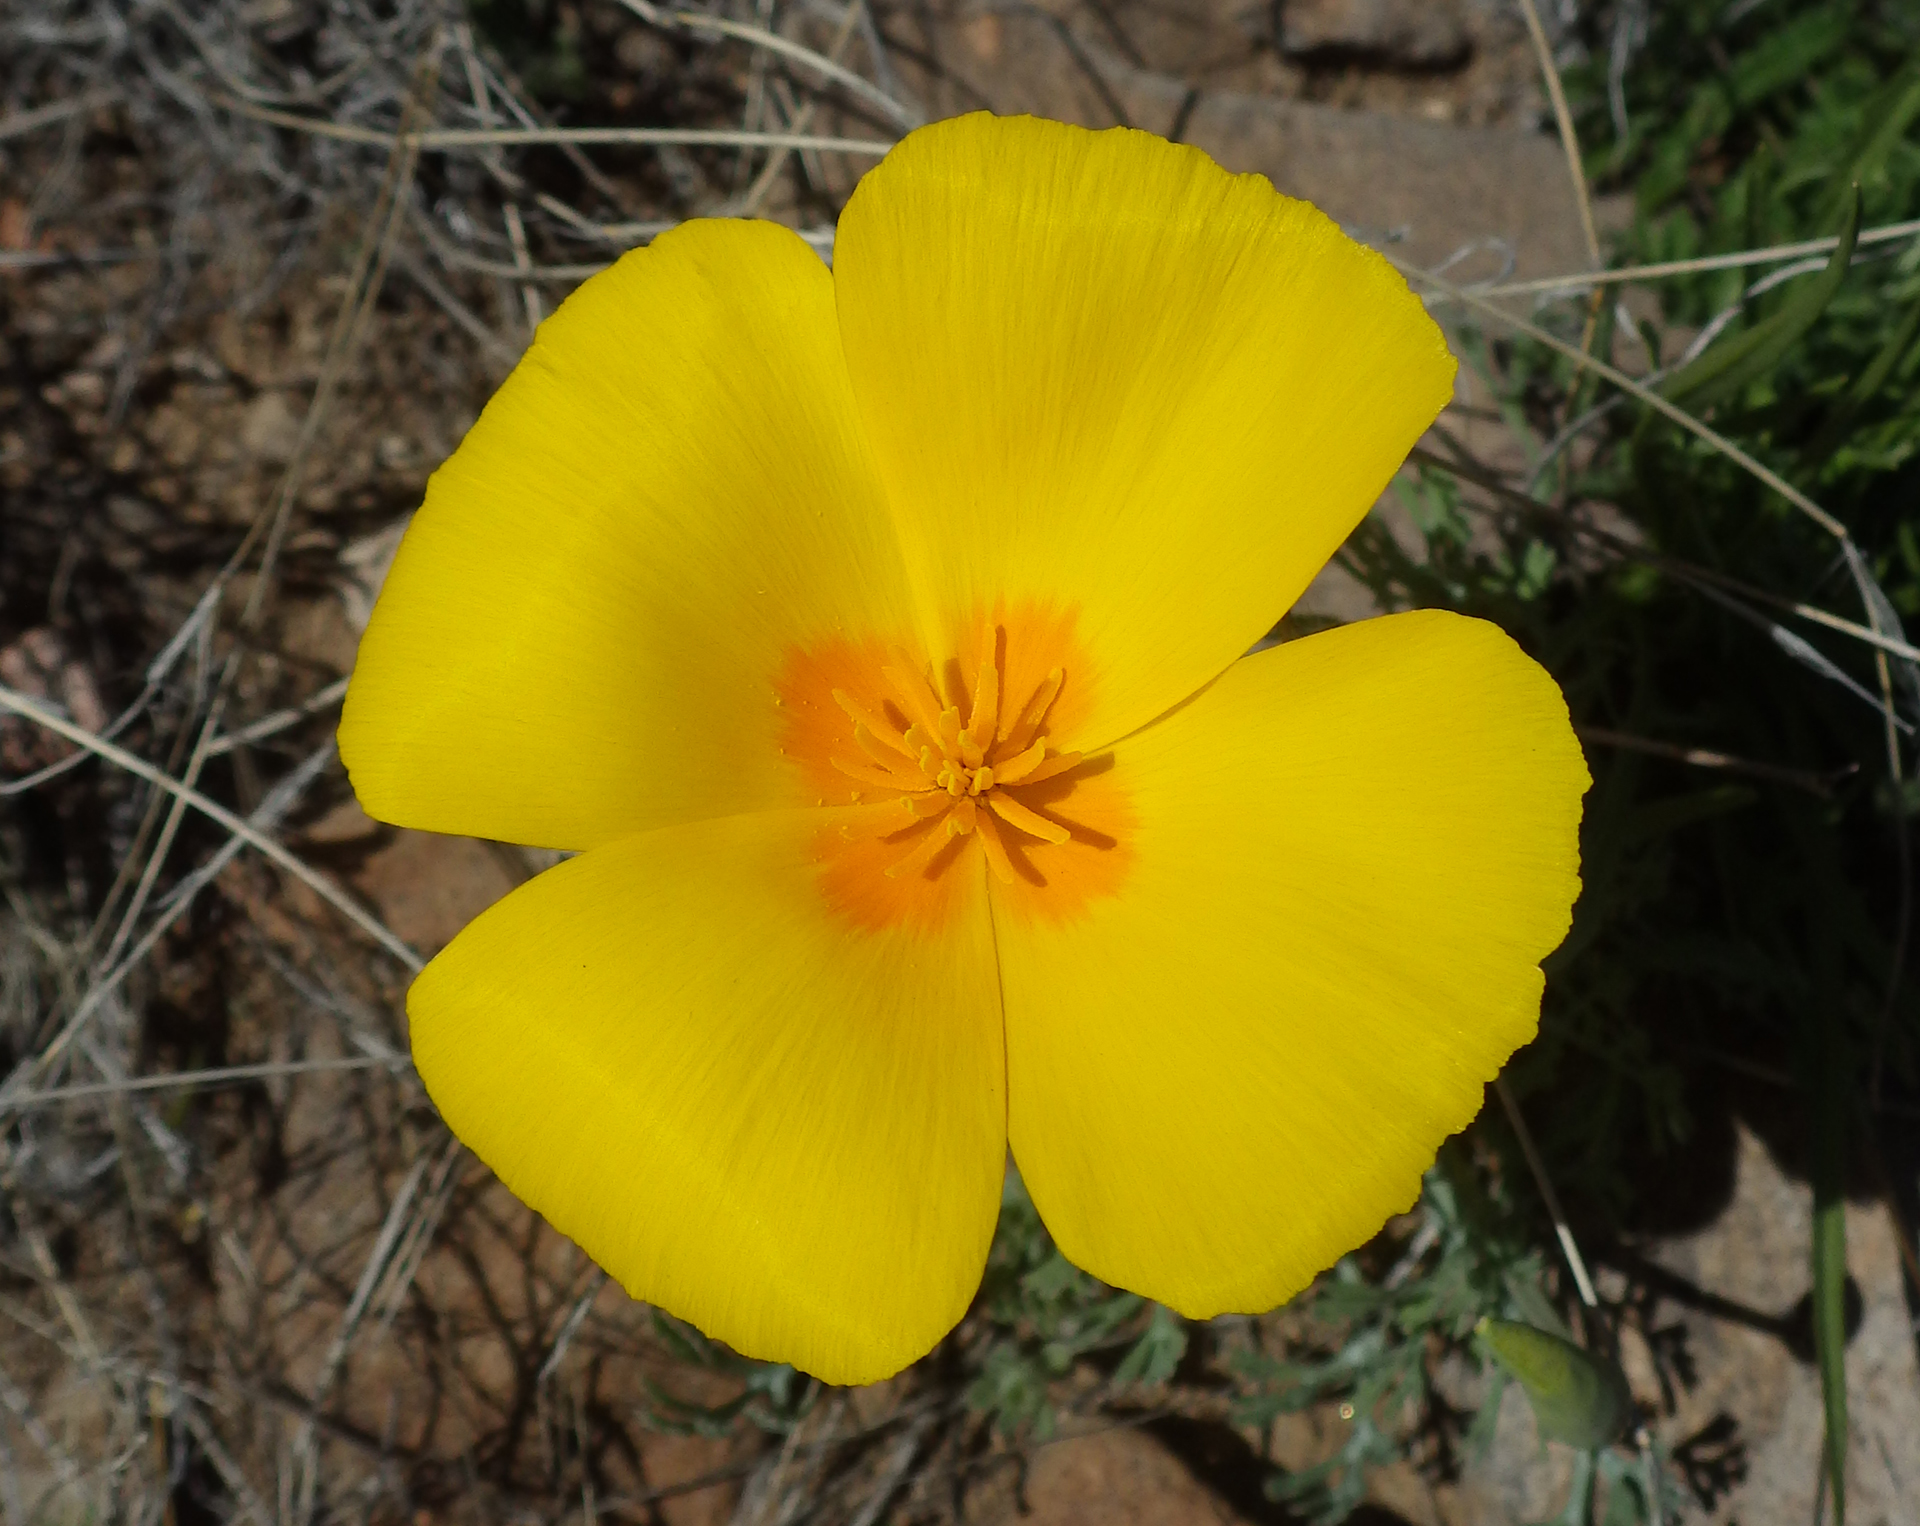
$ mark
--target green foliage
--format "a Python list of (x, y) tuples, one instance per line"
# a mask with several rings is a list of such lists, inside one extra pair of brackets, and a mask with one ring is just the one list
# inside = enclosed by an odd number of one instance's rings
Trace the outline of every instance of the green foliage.
[(1170, 1378), (1187, 1350), (1186, 1326), (1168, 1310), (1110, 1287), (1074, 1267), (1054, 1247), (1017, 1173), (1010, 1172), (1004, 1189), (1002, 1211), (979, 1299), (994, 1335), (974, 1361), (978, 1373), (967, 1392), (968, 1405), (1004, 1433), (1046, 1438), (1056, 1426), (1050, 1385), (1069, 1373), (1081, 1358), (1123, 1352), (1110, 1380), (1115, 1387), (1162, 1382)]
[[(1432, 1377), (1435, 1349), (1474, 1359), (1471, 1336), (1488, 1316), (1556, 1319), (1540, 1292), (1541, 1256), (1508, 1203), (1487, 1194), (1461, 1151), (1449, 1146), (1425, 1180), (1421, 1207), (1424, 1227), (1393, 1272), (1371, 1278), (1357, 1256), (1344, 1257), (1304, 1304), (1325, 1338), (1279, 1356), (1246, 1351), (1233, 1363), (1241, 1385), (1233, 1416), (1243, 1426), (1266, 1429), (1282, 1416), (1335, 1402), (1347, 1429), (1338, 1450), (1324, 1462), (1271, 1480), (1268, 1493), (1321, 1523), (1343, 1520), (1363, 1499), (1367, 1470), (1399, 1458), (1407, 1434), (1436, 1408)], [(1491, 1382), (1467, 1437), (1470, 1450), (1485, 1450), (1505, 1383)]]
[(1819, 319), (1845, 282), (1857, 243), (1861, 202), (1856, 188), (1838, 233), (1836, 247), (1818, 277), (1794, 288), (1776, 313), (1732, 337), (1716, 343), (1661, 384), (1660, 391), (1671, 401), (1700, 407), (1740, 393), (1751, 383), (1767, 379)]
[[(1815, 1236), (1806, 1250), (1829, 1435), (1845, 1438), (1843, 1202), (1854, 1152), (1871, 1148), (1881, 1098), (1910, 1107), (1920, 1086), (1920, 1006), (1910, 980), (1912, 727), (1920, 718), (1920, 668), (1894, 659), (1883, 674), (1870, 647), (1780, 612), (1780, 600), (1815, 604), (1894, 636), (1920, 608), (1920, 241), (1874, 231), (1920, 215), (1920, 9), (1833, 0), (1787, 0), (1730, 9), (1722, 0), (1674, 0), (1648, 8), (1649, 34), (1623, 79), (1624, 132), (1609, 96), (1610, 6), (1586, 17), (1592, 62), (1567, 80), (1597, 187), (1632, 192), (1637, 215), (1612, 254), (1624, 266), (1839, 237), (1833, 251), (1649, 282), (1663, 312), (1658, 326), (1579, 296), (1537, 320), (1656, 385), (1845, 523), (1858, 556), (1711, 445), (1583, 376), (1553, 349), (1460, 324), (1449, 333), (1477, 403), (1498, 411), (1531, 457), (1499, 475), (1443, 435), (1395, 483), (1405, 519), (1369, 521), (1342, 556), (1387, 607), (1444, 606), (1500, 622), (1561, 679), (1595, 776), (1583, 827), (1583, 893), (1568, 940), (1551, 960), (1541, 1035), (1508, 1069), (1582, 1242), (1593, 1248), (1645, 1227), (1673, 1151), (1699, 1147), (1702, 1116), (1725, 1108), (1732, 1077), (1777, 1077), (1733, 1105), (1816, 1190)], [(1426, 1379), (1435, 1350), (1480, 1363), (1453, 1321), (1465, 1312), (1549, 1330), (1567, 1295), (1551, 1264), (1528, 1286), (1545, 1310), (1515, 1307), (1524, 1276), (1464, 1277), (1508, 1248), (1552, 1243), (1503, 1121), (1484, 1116), (1471, 1131), (1480, 1173), (1453, 1164), (1430, 1180), (1425, 1211), (1437, 1213), (1434, 1183), (1500, 1182), (1426, 1275), (1388, 1287), (1368, 1257), (1349, 1257), (1300, 1306), (1338, 1333), (1307, 1356), (1263, 1357), (1247, 1369), (1249, 1421), (1340, 1399), (1355, 1421), (1338, 1456), (1275, 1487), (1328, 1521), (1360, 1501), (1364, 1468), (1398, 1457), (1447, 1420)], [(1565, 1519), (1644, 1520), (1669, 1485), (1618, 1444), (1598, 1450)], [(1482, 1297), (1448, 1302), (1430, 1326), (1413, 1317), (1423, 1285), (1450, 1275)], [(1906, 770), (1890, 766), (1882, 683), (1890, 685)], [(1467, 1432), (1468, 1445), (1490, 1436), (1497, 1380)], [(1843, 1510), (1838, 1451), (1829, 1452), (1829, 1500)], [(1590, 1322), (1587, 1349), (1606, 1349), (1604, 1308)], [(1595, 1431), (1546, 1423), (1584, 1446)]]
[[(1701, 356), (1667, 376), (1663, 389), (1837, 514), (1865, 550), (1873, 608), (1862, 612), (1833, 540), (1725, 458), (1656, 416), (1618, 409), (1566, 493), (1619, 507), (1638, 548), (1601, 547), (1577, 600), (1504, 607), (1567, 685), (1577, 721), (1798, 769), (1814, 786), (1740, 780), (1740, 794), (1643, 754), (1595, 752), (1585, 845), (1587, 887), (1572, 940), (1556, 961), (1546, 1043), (1525, 1078), (1564, 1091), (1570, 1076), (1550, 1047), (1584, 1030), (1584, 1051), (1642, 1054), (1686, 1077), (1667, 1121), (1680, 1136), (1707, 1052), (1813, 1076), (1803, 1035), (1812, 1022), (1822, 1036), (1810, 1058), (1838, 1055), (1840, 1095), (1861, 1098), (1874, 1053), (1910, 1087), (1915, 1081), (1913, 996), (1893, 979), (1905, 935), (1894, 914), (1907, 855), (1891, 812), (1879, 675), (1865, 647), (1782, 626), (1737, 584), (1824, 604), (1864, 624), (1920, 610), (1915, 486), (1920, 484), (1920, 245), (1911, 240), (1854, 244), (1855, 234), (1920, 211), (1920, 14), (1906, 7), (1777, 0), (1727, 28), (1718, 2), (1687, 0), (1653, 9), (1652, 34), (1627, 82), (1628, 133), (1615, 142), (1598, 76), (1573, 81), (1598, 180), (1635, 189), (1639, 215), (1617, 255), (1623, 264), (1841, 234), (1826, 268), (1767, 286), (1765, 267), (1705, 272), (1657, 284), (1669, 321), (1697, 325), (1737, 313)], [(1562, 362), (1517, 351), (1511, 385), (1569, 388)], [(1582, 1183), (1630, 1211), (1635, 1184), (1625, 1177)], [(1848, 1109), (1829, 1114), (1808, 1095), (1798, 1101), (1810, 1126), (1836, 1129)], [(1606, 1151), (1588, 1148), (1571, 1158), (1604, 1169)]]
[(647, 1418), (650, 1427), (666, 1433), (724, 1437), (741, 1421), (769, 1433), (786, 1435), (811, 1408), (819, 1391), (819, 1384), (787, 1365), (752, 1361), (707, 1338), (694, 1328), (656, 1309), (652, 1313), (653, 1332), (667, 1352), (689, 1367), (718, 1374), (739, 1383), (740, 1392), (730, 1400), (711, 1405), (672, 1394), (649, 1379), (643, 1381), (652, 1402)]

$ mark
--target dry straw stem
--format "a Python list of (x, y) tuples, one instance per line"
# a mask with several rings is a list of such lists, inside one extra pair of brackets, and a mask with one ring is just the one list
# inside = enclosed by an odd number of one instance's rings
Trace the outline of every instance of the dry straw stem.
[[(1623, 558), (1638, 561), (1705, 590), (1717, 588), (1735, 593), (1751, 602), (1796, 615), (1907, 661), (1920, 661), (1920, 648), (1812, 605), (1764, 590), (1706, 567), (1658, 553), (1589, 524), (1574, 523), (1573, 531)], [(1461, 458), (1443, 458), (1417, 445), (1407, 459), (1453, 474), (1524, 510), (1556, 513), (1553, 505), (1511, 486), (1492, 473)], [(1452, 446), (1453, 442), (1441, 431), (1435, 431)]]
[(1582, 741), (1662, 757), (1692, 766), (1736, 773), (1793, 787), (1823, 798), (1831, 797), (1833, 785), (1857, 771), (1851, 766), (1827, 775), (1770, 764), (1706, 748), (1673, 743), (1603, 727), (1575, 725), (1575, 732)]
[[(263, 614), (288, 520), (314, 443), (348, 365), (363, 343), (410, 197), (419, 151), (409, 132), (427, 113), (438, 79), (443, 40), (437, 36), (417, 62), (386, 171), (355, 261), (314, 393), (303, 418), (295, 446), (266, 519), (266, 536), (258, 572), (241, 615), (241, 627), (251, 629)], [(243, 561), (262, 525), (257, 517), (222, 575), (229, 574)], [(223, 679), (222, 691), (232, 676), (231, 669)]]
[(1589, 1310), (1598, 1308), (1597, 1295), (1587, 1268), (1558, 1197), (1531, 1134), (1503, 1076), (1497, 1076), (1493, 1083), (1554, 1226), (1555, 1233), (1574, 1280), (1581, 1301)]
[(392, 148), (403, 135), (419, 151), (443, 151), (477, 147), (545, 145), (655, 145), (787, 148), (883, 157), (893, 146), (893, 140), (840, 138), (804, 134), (633, 127), (570, 128), (423, 129), (404, 134), (354, 126), (253, 105), (235, 97), (213, 94), (209, 99), (240, 115), (320, 137)]
[[(393, 251), (393, 260), (449, 318), (475, 341), (504, 374), (520, 361), (521, 351), (498, 336), (404, 244), (398, 244)], [(540, 279), (540, 271), (531, 273), (530, 279)]]
[(354, 1071), (381, 1068), (396, 1071), (411, 1069), (412, 1062), (407, 1056), (359, 1056), (303, 1061), (267, 1062), (125, 1078), (117, 1081), (77, 1084), (21, 1094), (0, 1103), (6, 1113), (26, 1112), (76, 1101), (137, 1093), (234, 1085), (272, 1078), (315, 1073)]
[[(241, 615), (242, 628), (251, 628), (263, 615), (284, 533), (304, 467), (340, 379), (364, 338), (404, 211), (418, 153), (403, 130), (421, 117), (437, 80), (442, 41), (436, 36), (417, 62), (385, 175), (338, 314), (314, 395), (276, 495), (228, 559), (168, 650), (184, 650), (192, 627), (203, 641), (210, 634), (221, 592), (264, 534), (259, 570)], [(100, 964), (106, 968), (55, 1040), (40, 1053), (35, 1064), (42, 1072), (81, 1032), (90, 1017), (211, 876), (237, 851), (236, 841), (247, 841), (290, 869), (417, 971), (422, 966), (416, 955), (372, 917), (282, 849), (252, 825), (224, 812), (235, 836), (211, 864), (187, 883), (192, 887), (141, 939), (134, 956), (116, 966), (114, 961), (134, 931), (189, 805), (204, 809), (211, 804), (193, 788), (209, 757), (230, 688), (239, 671), (241, 652), (237, 647), (224, 665), (203, 716), (183, 780), (175, 780), (157, 768), (143, 774), (170, 794), (166, 818)], [(127, 768), (130, 755), (74, 727), (80, 745)]]
[(111, 89), (101, 89), (88, 92), (76, 97), (0, 118), (0, 142), (111, 104), (119, 98), (119, 92)]
[(33, 699), (0, 684), (0, 707), (47, 729), (165, 791), (201, 812), (318, 894), (359, 929), (381, 945), (410, 971), (418, 974), (426, 961), (337, 887), (282, 846), (219, 803), (185, 785), (134, 754), (78, 726)]
[(1534, 0), (1521, 0), (1521, 6), (1545, 84), (1547, 88), (1576, 197), (1585, 242), (1591, 266), (1597, 270), (1604, 262), (1591, 205), (1591, 199), (1571, 113), (1545, 31)]
[[(1659, 263), (1561, 275), (1463, 289), (1485, 298), (1584, 290), (1593, 286), (1622, 284), (1785, 261), (1812, 255), (1831, 253), (1839, 244), (1838, 236), (1827, 236), (1795, 243)], [(1920, 236), (1920, 218), (1860, 231), (1855, 248)]]
[[(1635, 396), (1727, 457), (1779, 495), (1842, 543), (1851, 543), (1845, 526), (1803, 493), (1699, 419), (1625, 373), (1517, 315), (1506, 312), (1483, 296), (1471, 293), (1407, 263), (1386, 256), (1404, 275), (1433, 286), (1443, 294), (1545, 345)], [(1910, 647), (1900, 654), (1920, 656)]]
[[(443, 262), (451, 267), (504, 279), (564, 283), (582, 282), (609, 268), (613, 260), (568, 264), (535, 266), (523, 271), (517, 266), (467, 255), (443, 245), (436, 238), (434, 252)], [(833, 242), (833, 230), (829, 229), (795, 230), (798, 236), (818, 250), (831, 250)], [(635, 238), (635, 245), (647, 243), (681, 224), (669, 223), (660, 225), (634, 225), (643, 229)]]
[(392, 1202), (374, 1244), (362, 1267), (360, 1278), (321, 1363), (320, 1370), (311, 1387), (307, 1414), (302, 1418), (289, 1450), (293, 1465), (295, 1507), (291, 1518), (303, 1526), (312, 1519), (318, 1502), (320, 1454), (316, 1435), (316, 1421), (332, 1390), (381, 1279), (408, 1226), (414, 1196), (431, 1163), (424, 1156), (416, 1160)]
[[(222, 588), (217, 582), (203, 594), (193, 610), (146, 669), (142, 689), (132, 702), (103, 729), (100, 736), (111, 741), (141, 714), (160, 692), (162, 684), (181, 658), (200, 636), (214, 612)], [(24, 793), (71, 771), (85, 761), (85, 752), (76, 753), (18, 778), (0, 783), (0, 799)]]
[(206, 751), (209, 758), (217, 757), (235, 749), (270, 737), (298, 724), (343, 699), (349, 683), (349, 679), (343, 677), (327, 685), (298, 706), (273, 712), (248, 725), (220, 736), (211, 742)]
[[(909, 129), (922, 124), (921, 114), (893, 98), (887, 92), (837, 61), (762, 28), (696, 12), (663, 10), (643, 0), (619, 0), (623, 6), (651, 24), (666, 29), (683, 28), (736, 39), (799, 63), (840, 85), (893, 118), (901, 127)], [(849, 34), (857, 23), (861, 0), (849, 0), (842, 25)]]
[[(34, 1058), (23, 1063), (0, 1089), (0, 1117), (12, 1104), (12, 1096), (31, 1072), (44, 1073), (82, 1032), (92, 1015), (106, 1002), (174, 924), (186, 913), (199, 893), (214, 881), (244, 845), (238, 838), (230, 838), (213, 855), (174, 887), (154, 920), (117, 965), (111, 965), (95, 977), (64, 1027)], [(264, 830), (276, 825), (335, 758), (331, 738), (275, 787), (249, 820), (256, 829)], [(110, 955), (98, 962), (109, 964)]]
[[(117, 926), (98, 962), (110, 967), (132, 935), (175, 840), (188, 806), (180, 796), (172, 797), (160, 834), (145, 862)], [(189, 789), (196, 785), (207, 760), (209, 744), (217, 732), (224, 710), (227, 690), (239, 665), (238, 648), (229, 657), (197, 735), (181, 782)]]
[[(778, 148), (772, 154), (740, 203), (740, 215), (751, 216), (756, 214), (784, 168), (792, 150)], [(850, 42), (865, 10), (866, 0), (848, 0), (841, 22), (830, 44), (828, 57), (836, 63)], [(809, 99), (792, 117), (788, 127), (795, 132), (805, 132), (811, 125), (817, 103)], [(622, 0), (632, 6), (637, 0)]]
[[(1604, 263), (1593, 214), (1590, 191), (1584, 172), (1578, 139), (1559, 73), (1534, 0), (1520, 0), (1541, 73), (1548, 90), (1579, 213), (1590, 268), (1598, 270)], [(1583, 351), (1592, 349), (1603, 307), (1602, 288), (1594, 287), (1580, 344)], [(1577, 389), (1565, 399), (1565, 409), (1571, 413), (1579, 398)]]

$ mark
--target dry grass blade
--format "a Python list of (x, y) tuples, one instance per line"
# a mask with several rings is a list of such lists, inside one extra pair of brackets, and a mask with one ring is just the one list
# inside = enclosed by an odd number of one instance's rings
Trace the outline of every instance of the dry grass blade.
[(1580, 217), (1583, 237), (1592, 267), (1598, 270), (1604, 262), (1593, 214), (1590, 190), (1586, 179), (1578, 140), (1565, 92), (1535, 0), (1519, 0), (1552, 107)]
[(1503, 1077), (1496, 1077), (1493, 1084), (1551, 1220), (1555, 1234), (1583, 1305), (1590, 1309), (1598, 1308), (1598, 1298), (1590, 1274), (1545, 1165), (1522, 1114)]
[[(800, 64), (841, 86), (893, 118), (904, 129), (921, 125), (921, 114), (899, 102), (875, 84), (840, 64), (835, 58), (823, 55), (762, 28), (692, 11), (663, 10), (643, 0), (619, 0), (628, 9), (653, 25), (669, 28), (679, 27), (742, 41)], [(850, 0), (847, 31), (857, 24), (857, 13), (850, 8), (861, 0)]]
[(118, 97), (119, 92), (109, 89), (88, 91), (76, 97), (0, 118), (0, 141), (26, 134), (112, 104)]
[[(740, 207), (742, 215), (753, 216), (758, 212), (794, 150), (781, 147), (773, 152), (742, 200)], [(837, 64), (866, 11), (866, 0), (847, 0), (845, 12), (829, 46), (827, 58)], [(811, 125), (816, 108), (814, 102), (809, 101), (802, 105), (789, 124), (791, 131), (803, 134)]]
[(389, 1057), (353, 1056), (327, 1060), (266, 1062), (160, 1075), (130, 1077), (120, 1081), (79, 1084), (17, 1094), (0, 1100), (0, 1110), (14, 1114), (71, 1102), (140, 1093), (224, 1086), (282, 1077), (375, 1069), (403, 1070), (411, 1067), (411, 1059), (397, 1055)]
[[(24, 1063), (0, 1090), (0, 1114), (6, 1110), (30, 1073), (44, 1073), (82, 1032), (96, 1010), (116, 992), (124, 981), (147, 957), (167, 931), (190, 909), (196, 896), (214, 880), (243, 847), (242, 839), (233, 836), (205, 862), (172, 889), (161, 911), (120, 962), (95, 975), (65, 1026), (31, 1061)], [(334, 759), (333, 745), (329, 741), (286, 777), (253, 814), (248, 824), (261, 831), (269, 831)]]
[[(1831, 253), (1840, 244), (1837, 235), (1729, 253), (1635, 266), (1628, 266), (1468, 288), (1476, 296), (1487, 298), (1584, 290), (1599, 285), (1619, 285), (1794, 260)], [(1855, 242), (1862, 247), (1920, 237), (1920, 219), (1862, 229)], [(1811, 264), (1808, 270), (1820, 269), (1820, 264)]]
[[(265, 536), (258, 572), (241, 615), (241, 628), (250, 629), (257, 623), (270, 590), (288, 518), (310, 454), (349, 363), (362, 344), (396, 238), (403, 222), (420, 150), (410, 132), (426, 116), (438, 79), (443, 40), (438, 34), (414, 67), (412, 82), (375, 205), (367, 223), (317, 383), (275, 498), (264, 520)], [(232, 568), (242, 564), (264, 522), (257, 520), (229, 563)]]
[(299, 880), (414, 973), (425, 967), (423, 959), (331, 882), (224, 806), (179, 782), (137, 756), (72, 723), (40, 703), (0, 685), (0, 707), (29, 720), (179, 798)]
[(1410, 278), (1432, 286), (1451, 299), (1467, 305), (1505, 327), (1521, 332), (1595, 373), (1656, 410), (1722, 454), (1779, 495), (1841, 542), (1849, 539), (1845, 527), (1811, 499), (1711, 427), (1635, 379), (1520, 316), (1505, 311), (1490, 301), (1390, 256), (1388, 260)]
[(249, 745), (283, 732), (340, 702), (344, 697), (350, 680), (341, 678), (326, 685), (299, 706), (276, 711), (247, 725), (217, 736), (206, 749), (209, 758), (221, 756), (237, 747)]
[[(893, 140), (860, 139), (800, 134), (748, 132), (723, 129), (619, 128), (537, 128), (437, 129), (414, 131), (406, 136), (421, 151), (537, 145), (633, 145), (789, 148), (882, 157), (893, 147)], [(378, 146), (392, 146), (398, 134), (258, 107), (236, 99), (221, 98), (218, 103), (239, 114), (314, 136)]]
[(1580, 739), (1602, 746), (1615, 747), (1671, 759), (1691, 766), (1726, 771), (1786, 785), (1820, 797), (1830, 797), (1834, 784), (1856, 772), (1851, 766), (1828, 776), (1739, 757), (1712, 749), (1679, 745), (1598, 726), (1582, 725), (1575, 728)]

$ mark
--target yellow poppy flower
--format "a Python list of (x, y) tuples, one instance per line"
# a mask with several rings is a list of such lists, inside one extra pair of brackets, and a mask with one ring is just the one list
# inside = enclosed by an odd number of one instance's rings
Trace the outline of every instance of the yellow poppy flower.
[(629, 1289), (746, 1352), (843, 1383), (884, 1377), (930, 1349), (968, 1308), (994, 1231), (1008, 1147), (1061, 1251), (1092, 1274), (1198, 1317), (1273, 1307), (1412, 1201), (1439, 1142), (1478, 1111), (1485, 1082), (1536, 1029), (1543, 958), (1569, 925), (1585, 767), (1554, 682), (1494, 626), (1436, 611), (1382, 617), (1243, 657), (1362, 516), (1449, 395), (1454, 361), (1404, 282), (1316, 210), (1150, 135), (976, 115), (915, 131), (859, 184), (840, 222), (832, 272), (793, 233), (761, 221), (690, 222), (585, 284), (554, 316), (426, 492), (364, 639), (339, 738), (355, 789), (372, 815), (401, 825), (581, 851), (484, 913), (426, 968), (408, 997), (418, 1072), (450, 1125), (505, 1182)]

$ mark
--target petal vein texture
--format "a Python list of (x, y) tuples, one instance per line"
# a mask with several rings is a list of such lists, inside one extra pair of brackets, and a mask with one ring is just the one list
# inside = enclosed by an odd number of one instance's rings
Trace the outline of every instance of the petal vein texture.
[(1061, 735), (1060, 746), (1086, 751), (1109, 743), (1195, 693), (1270, 629), (1365, 513), (1450, 395), (1455, 365), (1437, 328), (1393, 269), (1308, 204), (1278, 195), (1263, 177), (1228, 175), (1201, 152), (1125, 128), (1095, 133), (1046, 121), (969, 116), (914, 132), (858, 185), (838, 225), (834, 285), (850, 377), (937, 647), (957, 648), (977, 610), (1029, 598), (1078, 606), (1078, 636), (1098, 665), (1078, 678), (1099, 697), (1081, 735)]
[(885, 1377), (925, 1352), (962, 1316), (979, 1282), (998, 1209), (1005, 1158), (1003, 1055), (991, 935), (981, 895), (932, 942), (909, 931), (849, 936), (816, 892), (811, 849), (819, 812), (774, 813), (663, 829), (590, 851), (542, 875), (483, 914), (431, 963), (409, 993), (411, 1040), (420, 1075), (448, 1123), (515, 1193), (583, 1247), (636, 1298), (659, 1304), (745, 1352), (846, 1384)]
[(668, 822), (811, 803), (781, 753), (772, 679), (789, 644), (842, 630), (912, 629), (913, 614), (897, 543), (854, 413), (834, 324), (832, 276), (797, 235), (768, 223), (713, 221), (685, 224), (581, 287), (541, 329), (533, 347), (429, 486), (365, 634), (339, 737), (354, 787), (372, 815), (403, 825), (573, 850)]
[(1247, 657), (1189, 705), (1114, 749), (1138, 818), (1127, 894), (1094, 903), (1071, 925), (996, 914), (1007, 1027), (1010, 1143), (1030, 1193), (1064, 1254), (1089, 1272), (1197, 1317), (1271, 1309), (1413, 1202), (1439, 1142), (1479, 1112), (1485, 1084), (1536, 1029), (1543, 980), (1538, 963), (1564, 937), (1576, 893), (1578, 804), (1589, 779), (1557, 686), (1494, 625), (1441, 612), (1414, 612), (1344, 627)]

